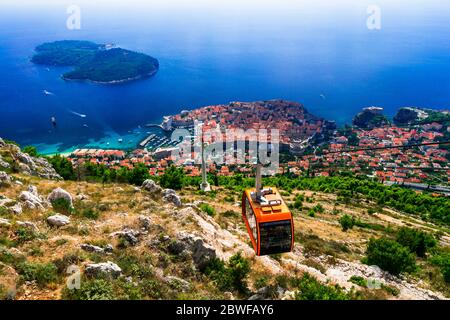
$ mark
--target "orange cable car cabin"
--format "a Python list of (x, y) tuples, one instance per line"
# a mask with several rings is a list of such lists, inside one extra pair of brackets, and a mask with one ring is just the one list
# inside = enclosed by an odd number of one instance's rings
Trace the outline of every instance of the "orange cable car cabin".
[(258, 256), (292, 251), (294, 243), (294, 224), (291, 212), (282, 198), (277, 188), (273, 187), (261, 189), (261, 167), (257, 165), (256, 184), (255, 188), (245, 190), (242, 199), (242, 215), (244, 220), (255, 252)]

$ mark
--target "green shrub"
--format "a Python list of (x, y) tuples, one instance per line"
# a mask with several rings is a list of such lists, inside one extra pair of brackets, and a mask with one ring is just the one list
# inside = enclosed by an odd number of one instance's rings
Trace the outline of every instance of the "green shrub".
[(309, 209), (308, 214), (306, 214), (310, 217), (315, 217), (315, 213), (314, 209)]
[(324, 211), (324, 209), (322, 205), (321, 204), (317, 204), (317, 205), (313, 207), (313, 210), (318, 213), (323, 213)]
[(249, 260), (243, 257), (240, 252), (239, 252), (230, 258), (227, 265), (220, 259), (213, 259), (205, 269), (204, 273), (211, 277), (216, 284), (220, 289), (224, 291), (229, 290), (236, 290), (242, 293), (248, 292), (248, 290), (246, 282), (246, 278), (251, 270)]
[(183, 168), (178, 168), (172, 165), (170, 167), (166, 169), (164, 173), (160, 178), (160, 185), (165, 188), (176, 189), (174, 190), (179, 190), (182, 188), (183, 184), (183, 180), (185, 176)]
[(76, 175), (73, 167), (71, 162), (66, 158), (59, 155), (55, 155), (55, 156), (47, 158), (49, 162), (53, 167), (58, 174), (65, 180), (74, 180), (76, 179)]
[(81, 213), (82, 216), (86, 218), (94, 220), (98, 219), (100, 215), (99, 212), (91, 208), (86, 208), (88, 209), (84, 209)]
[(215, 209), (208, 204), (206, 203), (201, 203), (203, 204), (199, 204), (201, 205), (199, 206), (201, 210), (210, 216), (214, 216), (215, 214)]
[(398, 296), (400, 294), (400, 290), (397, 288), (392, 286), (384, 285), (386, 284), (381, 284), (381, 289), (382, 289), (388, 293), (394, 296)]
[(63, 198), (58, 198), (51, 203), (54, 210), (59, 213), (66, 214), (71, 214), (71, 213), (73, 210), (69, 201)]
[(402, 245), (408, 248), (412, 252), (416, 253), (420, 257), (425, 257), (426, 252), (431, 248), (435, 247), (437, 243), (433, 236), (427, 233), (417, 230), (405, 227), (401, 227), (396, 236), (396, 241)]
[(395, 241), (385, 238), (375, 239), (373, 238), (369, 240), (366, 252), (366, 258), (364, 262), (370, 265), (376, 265), (385, 270), (395, 275), (398, 275), (403, 272), (409, 272), (415, 270), (415, 258), (406, 247), (404, 247)]
[(267, 286), (269, 282), (269, 277), (265, 275), (258, 277), (255, 281), (254, 285), (256, 289), (260, 289)]
[(436, 254), (435, 255), (431, 257), (430, 262), (434, 265), (439, 267), (446, 283), (450, 283), (450, 252), (444, 252)]
[(52, 263), (39, 263), (25, 262), (19, 264), (17, 270), (21, 276), (23, 280), (28, 281), (36, 281), (40, 285), (44, 285), (53, 282), (57, 281), (58, 277), (57, 271), (57, 267)]
[(354, 217), (353, 217), (349, 215), (345, 214), (339, 220), (339, 222), (341, 226), (343, 231), (347, 231), (348, 229), (352, 229), (354, 225), (355, 221), (354, 222)]
[(17, 238), (17, 242), (20, 244), (31, 241), (38, 238), (39, 236), (40, 235), (33, 230), (29, 228), (24, 227), (20, 227), (16, 230), (15, 234)]
[(75, 252), (73, 253), (69, 253), (65, 255), (61, 258), (54, 260), (53, 263), (56, 266), (58, 274), (66, 274), (68, 266), (75, 265), (83, 261), (84, 261), (84, 257), (82, 256), (80, 252)]
[(301, 210), (303, 208), (303, 204), (302, 201), (301, 201), (297, 199), (294, 202), (293, 207), (296, 209)]
[(80, 289), (74, 289), (64, 288), (62, 297), (66, 300), (114, 300), (116, 297), (114, 293), (114, 288), (112, 282), (101, 279), (92, 280), (86, 279), (82, 279)]
[(24, 146), (22, 150), (23, 152), (28, 154), (33, 157), (38, 157), (39, 155), (37, 151), (36, 147), (32, 146)]
[(228, 210), (226, 211), (221, 214), (225, 217), (239, 217), (240, 214), (237, 212), (232, 210)]
[(321, 283), (309, 274), (305, 274), (300, 278), (294, 279), (292, 282), (294, 287), (298, 290), (295, 291), (295, 299), (298, 300), (348, 300), (352, 299), (352, 295), (345, 292), (341, 287), (337, 285), (333, 286), (329, 286)]
[(351, 276), (349, 280), (349, 281), (358, 285), (362, 287), (367, 287), (367, 280), (364, 278), (360, 276)]

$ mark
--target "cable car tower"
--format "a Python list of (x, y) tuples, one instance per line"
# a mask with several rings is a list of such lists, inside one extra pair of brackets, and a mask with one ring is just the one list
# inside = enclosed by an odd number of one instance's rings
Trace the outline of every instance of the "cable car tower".
[(210, 184), (208, 183), (207, 178), (206, 167), (206, 163), (204, 155), (204, 151), (205, 145), (203, 131), (203, 127), (202, 125), (201, 132), (201, 165), (202, 181), (200, 185), (200, 187), (201, 191), (206, 192), (210, 192), (211, 190)]
[(255, 188), (245, 190), (242, 197), (242, 216), (245, 223), (255, 252), (258, 256), (292, 251), (294, 244), (294, 224), (292, 214), (276, 187), (262, 187), (261, 171), (262, 165), (257, 163), (256, 168), (256, 175)]

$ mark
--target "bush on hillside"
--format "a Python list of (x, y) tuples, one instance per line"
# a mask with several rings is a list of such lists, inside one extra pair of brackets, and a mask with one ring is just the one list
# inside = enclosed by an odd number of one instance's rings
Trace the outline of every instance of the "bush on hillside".
[(376, 239), (372, 238), (368, 243), (365, 262), (370, 265), (376, 265), (394, 275), (398, 275), (403, 272), (409, 272), (415, 270), (415, 257), (408, 249), (395, 241), (385, 238)]

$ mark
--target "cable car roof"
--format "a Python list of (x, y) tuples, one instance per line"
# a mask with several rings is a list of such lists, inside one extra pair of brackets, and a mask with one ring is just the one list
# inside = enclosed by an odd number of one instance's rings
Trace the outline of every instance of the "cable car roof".
[(245, 190), (245, 194), (248, 199), (258, 221), (261, 222), (266, 222), (282, 220), (291, 220), (291, 214), (289, 209), (283, 200), (277, 188), (273, 187), (267, 187), (262, 190), (262, 199), (258, 201), (256, 198), (256, 189), (254, 188), (249, 189)]

